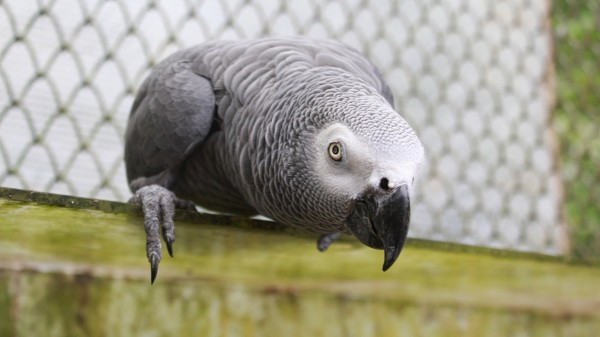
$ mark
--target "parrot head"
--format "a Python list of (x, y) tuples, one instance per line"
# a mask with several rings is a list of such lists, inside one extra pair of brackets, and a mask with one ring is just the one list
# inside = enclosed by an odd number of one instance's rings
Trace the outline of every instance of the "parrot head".
[(384, 271), (390, 268), (400, 254), (407, 236), (410, 218), (410, 202), (416, 176), (424, 158), (424, 150), (417, 136), (406, 122), (388, 103), (377, 98), (371, 103), (362, 98), (360, 105), (355, 106), (362, 111), (347, 114), (321, 129), (315, 138), (315, 148), (317, 155), (315, 170), (328, 194), (335, 195), (337, 200), (343, 200), (345, 226), (356, 238), (369, 247), (384, 250)]

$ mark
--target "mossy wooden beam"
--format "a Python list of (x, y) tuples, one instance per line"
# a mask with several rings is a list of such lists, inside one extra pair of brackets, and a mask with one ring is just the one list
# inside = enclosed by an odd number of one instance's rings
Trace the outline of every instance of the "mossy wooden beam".
[(178, 212), (175, 258), (164, 256), (155, 285), (149, 284), (149, 265), (145, 256), (145, 239), (140, 210), (133, 205), (0, 188), (0, 336), (170, 336), (175, 335), (222, 336), (400, 336), (498, 335), (559, 336), (591, 335), (600, 330), (600, 268), (565, 261), (560, 258), (417, 240), (410, 240), (392, 270), (381, 272), (382, 252), (370, 249), (349, 238), (336, 242), (325, 254), (317, 251), (314, 236), (270, 222), (226, 216)]

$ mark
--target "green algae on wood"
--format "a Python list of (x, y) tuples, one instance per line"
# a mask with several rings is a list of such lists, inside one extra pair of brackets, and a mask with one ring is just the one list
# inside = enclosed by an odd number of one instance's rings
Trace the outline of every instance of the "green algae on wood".
[(125, 279), (110, 279), (58, 274), (41, 274), (23, 272), (16, 276), (10, 276), (28, 296), (22, 296), (14, 330), (19, 332), (16, 336), (49, 336), (48, 331), (56, 331), (55, 336), (259, 336), (263, 337), (298, 336), (355, 336), (360, 337), (395, 336), (591, 336), (600, 326), (599, 320), (586, 316), (555, 317), (543, 313), (497, 308), (483, 308), (443, 303), (422, 303), (350, 298), (327, 292), (310, 292), (306, 293), (259, 291), (243, 284), (194, 282), (163, 282), (151, 287), (145, 282)]
[[(145, 238), (139, 209), (130, 205), (66, 197), (56, 206), (52, 194), (33, 201), (13, 196), (24, 192), (3, 190), (0, 199), (0, 307), (0, 314), (9, 313), (10, 320), (0, 320), (0, 333), (8, 336), (45, 335), (43, 331), (56, 331), (55, 335), (91, 336), (114, 335), (187, 335), (294, 336), (317, 335), (342, 336), (397, 336), (399, 330), (414, 335), (506, 335), (557, 336), (588, 335), (600, 328), (600, 268), (563, 262), (560, 258), (518, 253), (508, 253), (411, 239), (393, 269), (381, 273), (382, 254), (350, 239), (337, 242), (325, 254), (317, 251), (314, 236), (285, 228), (274, 223), (214, 215), (178, 214), (175, 258), (163, 257), (156, 285), (149, 286), (149, 265), (145, 256)], [(71, 201), (90, 208), (69, 207)], [(110, 207), (94, 206), (109, 203)]]

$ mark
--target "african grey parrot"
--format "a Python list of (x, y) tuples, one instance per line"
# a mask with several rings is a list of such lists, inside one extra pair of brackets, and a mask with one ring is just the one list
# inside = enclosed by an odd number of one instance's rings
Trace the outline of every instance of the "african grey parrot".
[(392, 93), (375, 66), (357, 51), (337, 41), (294, 38), (267, 38), (237, 42), (210, 42), (177, 52), (158, 64), (142, 85), (133, 104), (126, 132), (125, 159), (128, 179), (134, 195), (131, 201), (142, 205), (147, 239), (147, 256), (151, 265), (151, 283), (155, 278), (161, 257), (160, 228), (170, 254), (175, 237), (173, 218), (175, 208), (196, 204), (209, 209), (248, 216), (262, 214), (279, 222), (321, 234), (317, 247), (323, 251), (342, 233), (351, 233), (368, 246), (384, 250), (384, 272), (396, 261), (406, 239), (410, 215), (410, 199), (416, 174), (424, 159), (424, 152), (418, 137), (407, 123), (392, 107)]

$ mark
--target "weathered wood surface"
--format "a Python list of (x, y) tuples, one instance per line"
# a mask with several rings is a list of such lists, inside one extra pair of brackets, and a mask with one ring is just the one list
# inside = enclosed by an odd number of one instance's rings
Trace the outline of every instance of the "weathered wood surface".
[(349, 238), (336, 243), (324, 254), (316, 250), (315, 237), (271, 223), (232, 217), (184, 213), (178, 214), (175, 258), (163, 257), (156, 284), (149, 285), (149, 265), (145, 256), (145, 239), (140, 210), (131, 205), (27, 192), (0, 188), (0, 336), (454, 336), (594, 336), (600, 329), (600, 267), (582, 265), (557, 258), (417, 240), (410, 240), (392, 270), (382, 273), (383, 252), (370, 249)]

